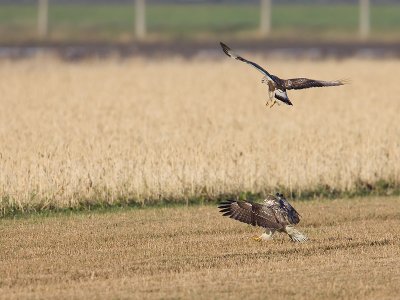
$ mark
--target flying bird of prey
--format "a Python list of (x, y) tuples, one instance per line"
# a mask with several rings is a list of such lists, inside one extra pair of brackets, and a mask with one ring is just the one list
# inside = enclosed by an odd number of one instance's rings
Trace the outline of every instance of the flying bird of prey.
[(277, 193), (276, 196), (270, 195), (265, 199), (263, 204), (244, 201), (240, 201), (228, 200), (221, 203), (218, 207), (223, 215), (248, 224), (265, 228), (265, 233), (253, 238), (258, 241), (270, 240), (276, 231), (287, 233), (293, 242), (303, 242), (307, 240), (306, 236), (293, 227), (300, 222), (300, 216), (298, 213), (285, 198), (283, 194)]
[(248, 64), (256, 69), (261, 72), (264, 76), (261, 83), (267, 83), (269, 90), (269, 98), (266, 104), (268, 107), (270, 100), (271, 102), (270, 108), (277, 103), (284, 103), (288, 105), (293, 105), (289, 99), (287, 95), (286, 90), (297, 89), (303, 89), (307, 88), (316, 87), (337, 86), (345, 84), (345, 82), (340, 80), (334, 81), (323, 81), (304, 78), (282, 79), (276, 76), (271, 74), (259, 65), (240, 56), (234, 53), (228, 46), (221, 42), (219, 42), (225, 54), (230, 57)]

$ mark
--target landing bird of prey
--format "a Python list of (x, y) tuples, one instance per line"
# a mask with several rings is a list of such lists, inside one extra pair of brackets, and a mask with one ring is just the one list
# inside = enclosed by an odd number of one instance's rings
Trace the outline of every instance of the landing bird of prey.
[(270, 100), (271, 102), (270, 108), (272, 107), (277, 103), (284, 103), (288, 105), (293, 105), (289, 99), (287, 95), (286, 90), (297, 89), (303, 89), (308, 88), (315, 87), (338, 86), (346, 83), (343, 81), (323, 81), (304, 78), (282, 79), (276, 76), (271, 74), (259, 65), (240, 56), (234, 53), (228, 46), (221, 42), (219, 42), (225, 54), (230, 57), (248, 64), (255, 68), (259, 71), (264, 74), (262, 82), (267, 84), (269, 89), (269, 98), (266, 104), (268, 107)]
[(221, 203), (218, 207), (223, 215), (248, 224), (265, 228), (265, 233), (258, 237), (253, 238), (258, 241), (267, 240), (271, 240), (276, 231), (287, 233), (293, 242), (303, 242), (307, 240), (307, 237), (294, 228), (294, 225), (299, 223), (300, 219), (300, 215), (298, 213), (283, 196), (283, 194), (277, 193), (276, 196), (270, 195), (265, 199), (263, 204), (244, 201), (240, 201), (228, 200)]

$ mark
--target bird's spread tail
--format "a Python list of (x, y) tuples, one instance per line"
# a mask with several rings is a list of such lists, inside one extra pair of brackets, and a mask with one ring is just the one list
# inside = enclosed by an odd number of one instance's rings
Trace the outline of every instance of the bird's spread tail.
[(287, 95), (286, 91), (283, 91), (278, 89), (276, 90), (275, 90), (274, 94), (275, 98), (279, 100), (288, 105), (293, 105), (291, 101), (289, 99)]
[(304, 242), (308, 240), (307, 236), (300, 232), (295, 228), (292, 226), (286, 226), (285, 230), (292, 240), (292, 241), (297, 242)]

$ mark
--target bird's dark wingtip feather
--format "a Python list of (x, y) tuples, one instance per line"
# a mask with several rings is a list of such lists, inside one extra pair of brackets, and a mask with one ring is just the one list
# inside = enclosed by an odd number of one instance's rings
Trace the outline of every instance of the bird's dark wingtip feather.
[(229, 49), (230, 51), (230, 49), (227, 45), (222, 42), (220, 42), (221, 47), (224, 48)]
[(220, 43), (220, 44), (224, 53), (229, 56), (231, 56), (229, 53), (229, 52), (231, 49), (225, 44), (221, 42)]
[(232, 212), (231, 204), (235, 202), (235, 200), (223, 200), (218, 206), (219, 212), (222, 213), (223, 216), (231, 216)]
[(220, 202), (218, 207), (223, 206), (228, 206), (234, 202), (235, 202), (235, 200), (227, 199), (229, 200), (224, 200), (221, 202)]
[(230, 204), (223, 203), (219, 205), (218, 204), (218, 208), (222, 209), (225, 208), (230, 207)]
[(231, 210), (231, 206), (227, 206), (223, 207), (218, 207), (218, 208), (220, 212), (224, 212), (230, 210)]

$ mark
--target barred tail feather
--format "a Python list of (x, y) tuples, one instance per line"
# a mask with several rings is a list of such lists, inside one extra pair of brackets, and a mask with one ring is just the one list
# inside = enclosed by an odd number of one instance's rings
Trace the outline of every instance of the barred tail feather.
[(285, 229), (287, 233), (294, 242), (303, 242), (307, 241), (308, 237), (293, 227), (291, 226), (286, 226)]

